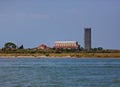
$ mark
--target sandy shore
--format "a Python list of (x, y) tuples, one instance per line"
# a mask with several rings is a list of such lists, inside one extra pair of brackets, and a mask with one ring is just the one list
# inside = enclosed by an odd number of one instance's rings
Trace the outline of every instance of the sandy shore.
[(0, 58), (120, 58), (120, 53), (59, 53), (61, 54), (54, 53), (50, 53), (46, 55), (42, 54), (0, 54)]
[(37, 57), (33, 56), (0, 56), (0, 58), (76, 58), (74, 57), (67, 56), (61, 57), (57, 56), (59, 57), (49, 56), (35, 56)]

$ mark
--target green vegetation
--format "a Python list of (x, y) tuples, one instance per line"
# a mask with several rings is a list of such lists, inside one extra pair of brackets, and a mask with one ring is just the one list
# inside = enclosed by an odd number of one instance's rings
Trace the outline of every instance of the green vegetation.
[(56, 48), (44, 49), (45, 50), (41, 49), (36, 49), (38, 48), (30, 49), (24, 49), (24, 47), (22, 44), (20, 47), (16, 46), (17, 45), (11, 42), (7, 42), (1, 50), (0, 48), (0, 55), (1, 57), (4, 56), (2, 57), (7, 56), (5, 57), (14, 56), (14, 57), (25, 56), (40, 57), (40, 56), (43, 57), (79, 57), (77, 58), (86, 57), (93, 57), (97, 58), (100, 57), (104, 58), (106, 57), (111, 58), (113, 57), (120, 58), (120, 50), (104, 50), (102, 47), (94, 48), (89, 51), (88, 51), (81, 49), (77, 50), (79, 49), (54, 49)]
[(7, 50), (12, 50), (17, 48), (16, 44), (15, 44), (11, 42), (7, 42), (6, 44), (5, 42), (4, 49)]

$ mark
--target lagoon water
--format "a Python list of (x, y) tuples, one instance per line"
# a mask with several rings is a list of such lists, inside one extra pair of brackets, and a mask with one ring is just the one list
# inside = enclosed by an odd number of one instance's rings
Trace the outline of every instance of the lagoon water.
[(120, 87), (120, 59), (114, 59), (116, 58), (110, 59), (106, 58), (102, 59), (103, 58), (98, 59), (90, 58), (67, 58), (0, 58), (0, 87)]

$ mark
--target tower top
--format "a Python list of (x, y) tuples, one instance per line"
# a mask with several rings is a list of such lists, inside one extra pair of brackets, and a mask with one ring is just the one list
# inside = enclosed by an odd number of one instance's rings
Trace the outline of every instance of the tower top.
[(92, 28), (87, 25), (85, 28), (86, 29), (90, 29)]

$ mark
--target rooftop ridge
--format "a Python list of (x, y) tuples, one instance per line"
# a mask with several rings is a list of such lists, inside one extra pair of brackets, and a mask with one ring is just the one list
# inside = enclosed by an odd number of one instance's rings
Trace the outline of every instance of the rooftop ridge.
[(78, 41), (55, 41), (55, 43), (76, 43)]

